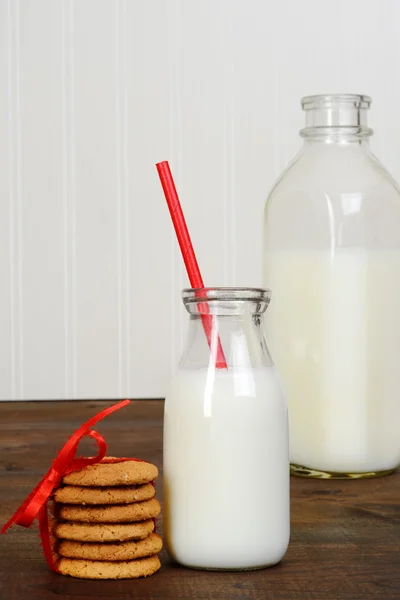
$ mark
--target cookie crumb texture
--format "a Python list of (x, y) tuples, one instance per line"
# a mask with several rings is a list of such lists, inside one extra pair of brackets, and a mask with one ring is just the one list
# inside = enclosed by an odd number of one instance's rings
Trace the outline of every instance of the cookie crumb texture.
[(158, 571), (161, 565), (158, 556), (154, 555), (149, 557), (130, 561), (109, 562), (107, 561), (93, 561), (68, 558), (61, 558), (57, 564), (59, 572), (64, 575), (67, 575), (78, 578), (91, 579), (127, 579), (145, 577), (149, 576)]
[(158, 477), (158, 470), (156, 466), (150, 463), (132, 460), (127, 460), (119, 462), (106, 462), (115, 459), (112, 457), (106, 457), (102, 462), (90, 465), (78, 471), (75, 471), (63, 477), (63, 483), (68, 485), (98, 487), (125, 486), (140, 485), (152, 482)]
[(58, 544), (57, 552), (60, 556), (69, 558), (100, 561), (128, 561), (158, 554), (162, 548), (162, 539), (158, 534), (152, 533), (146, 538), (136, 542), (132, 541), (117, 543), (86, 543), (64, 540)]
[(61, 487), (56, 490), (54, 496), (54, 500), (59, 503), (67, 504), (90, 505), (99, 505), (126, 504), (148, 500), (155, 496), (155, 487), (150, 482), (139, 486), (111, 487), (99, 487), (67, 486)]
[(157, 517), (159, 515), (161, 508), (157, 499), (153, 498), (143, 502), (137, 502), (125, 505), (95, 506), (82, 506), (61, 504), (57, 505), (56, 512), (57, 517), (67, 521), (95, 523), (121, 523), (138, 522)]
[(155, 526), (153, 520), (147, 520), (138, 523), (118, 524), (102, 524), (80, 523), (67, 522), (63, 523), (56, 523), (54, 527), (54, 534), (57, 538), (85, 542), (98, 542), (102, 543), (143, 539), (153, 532)]

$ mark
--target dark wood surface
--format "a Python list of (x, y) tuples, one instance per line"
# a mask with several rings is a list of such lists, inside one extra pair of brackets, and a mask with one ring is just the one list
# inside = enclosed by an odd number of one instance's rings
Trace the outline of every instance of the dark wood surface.
[[(0, 536), (0, 600), (56, 600), (85, 600), (93, 598), (104, 600), (191, 599), (218, 600), (222, 599), (331, 600), (400, 600), (400, 472), (380, 479), (360, 481), (326, 481), (291, 478), (291, 497), (292, 531), (289, 549), (282, 563), (276, 567), (254, 572), (204, 572), (182, 568), (172, 563), (165, 552), (161, 554), (162, 570), (146, 580), (92, 581), (69, 578), (49, 572), (43, 558), (36, 530), (14, 527), (5, 535)], [(65, 402), (0, 403), (0, 522), (4, 524), (49, 467), (51, 460), (73, 430), (111, 402)], [(118, 456), (137, 456), (148, 460), (162, 467), (162, 400), (134, 402), (98, 425), (97, 430), (105, 436), (111, 454)], [(81, 451), (88, 454), (93, 448), (85, 441)], [(157, 486), (158, 496), (162, 501), (162, 476)]]

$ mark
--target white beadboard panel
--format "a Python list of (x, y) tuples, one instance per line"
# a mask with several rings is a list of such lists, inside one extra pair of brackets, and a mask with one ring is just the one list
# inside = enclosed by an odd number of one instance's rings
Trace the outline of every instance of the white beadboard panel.
[(70, 182), (70, 210), (72, 214), (71, 235), (71, 281), (72, 299), (73, 397), (111, 397), (119, 395), (119, 334), (118, 277), (122, 276), (119, 267), (120, 257), (118, 251), (119, 224), (117, 217), (117, 138), (116, 73), (116, 3), (109, 0), (85, 0), (81, 2), (69, 2), (67, 11), (68, 27), (67, 48), (69, 53), (67, 87), (69, 106)]
[(14, 215), (13, 208), (15, 204), (13, 164), (12, 149), (10, 145), (10, 130), (14, 124), (12, 109), (14, 104), (12, 80), (12, 62), (13, 50), (11, 46), (13, 41), (12, 23), (9, 3), (4, 1), (0, 3), (0, 79), (3, 88), (0, 94), (0, 203), (0, 277), (2, 284), (2, 291), (0, 295), (0, 385), (2, 395), (7, 398), (14, 398), (16, 394), (15, 349), (14, 335), (15, 325), (13, 309), (13, 297), (14, 289), (12, 277), (13, 273), (13, 232), (14, 228), (13, 219)]
[[(20, 11), (15, 13), (18, 43), (14, 66), (17, 79), (17, 97), (15, 105), (17, 113), (15, 138), (16, 150), (17, 193), (15, 217), (17, 225), (15, 229), (16, 247), (15, 276), (20, 302), (14, 297), (21, 324), (20, 339), (21, 348), (20, 385), (17, 389), (18, 397), (38, 399), (51, 396), (62, 398), (67, 391), (65, 376), (64, 319), (63, 227), (63, 157), (62, 134), (62, 54), (60, 41), (62, 36), (62, 3), (43, 0), (34, 3), (16, 2), (12, 5)], [(49, 24), (43, 29), (43, 20)]]
[(170, 377), (179, 360), (188, 320), (179, 293), (188, 283), (154, 163), (169, 159), (206, 285), (261, 285), (262, 214), (268, 190), (302, 145), (298, 132), (304, 124), (299, 101), (302, 95), (335, 92), (365, 93), (374, 97), (369, 121), (377, 133), (370, 145), (396, 179), (400, 180), (399, 144), (400, 136), (400, 87), (397, 76), (400, 53), (400, 2), (396, 0), (337, 0), (329, 3), (317, 0), (100, 0), (0, 0), (0, 272), (4, 289), (0, 297), (0, 399), (164, 397)]
[(180, 335), (179, 262), (170, 220), (155, 166), (157, 162), (170, 158), (178, 183), (180, 179), (179, 157), (181, 150), (179, 114), (180, 99), (179, 78), (174, 69), (178, 56), (175, 48), (176, 36), (172, 41), (168, 35), (169, 16), (166, 3), (159, 0), (134, 3), (128, 1), (121, 4), (122, 43), (120, 48), (121, 70), (120, 96), (123, 102), (120, 114), (122, 135), (120, 152), (123, 156), (123, 192), (121, 200), (124, 231), (124, 250), (127, 259), (123, 269), (123, 326), (126, 337), (128, 372), (126, 395), (139, 397), (164, 396), (172, 366), (178, 359), (175, 341)]

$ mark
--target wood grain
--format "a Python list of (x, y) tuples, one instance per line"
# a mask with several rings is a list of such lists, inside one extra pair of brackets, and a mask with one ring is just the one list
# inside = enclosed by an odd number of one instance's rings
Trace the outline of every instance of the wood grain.
[[(122, 600), (190, 600), (254, 599), (265, 600), (400, 600), (400, 472), (381, 479), (360, 481), (326, 481), (291, 478), (292, 535), (288, 552), (282, 563), (270, 569), (246, 573), (223, 573), (195, 571), (172, 564), (166, 553), (161, 552), (162, 568), (158, 574), (148, 579), (135, 581), (102, 582), (79, 580), (61, 576), (49, 572), (42, 556), (37, 531), (15, 527), (0, 539), (0, 600), (55, 600), (84, 600), (92, 598)], [(1, 403), (0, 408), (0, 523), (5, 522), (48, 468), (52, 458), (71, 432), (92, 415), (111, 403), (96, 401), (61, 402)], [(163, 402), (158, 400), (134, 402), (98, 425), (97, 429), (106, 437), (112, 455), (137, 456), (154, 462), (160, 469), (161, 475), (157, 488), (157, 496), (162, 502), (162, 424)], [(92, 450), (90, 443), (84, 442), (82, 452), (87, 453)]]

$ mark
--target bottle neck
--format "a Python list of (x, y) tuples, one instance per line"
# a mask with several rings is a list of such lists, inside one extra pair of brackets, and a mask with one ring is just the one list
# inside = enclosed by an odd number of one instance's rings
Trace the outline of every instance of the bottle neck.
[(355, 144), (367, 144), (374, 131), (368, 127), (367, 112), (371, 101), (367, 96), (347, 95), (327, 95), (302, 98), (302, 106), (305, 113), (305, 128), (300, 131), (300, 135), (304, 138), (306, 143)]
[[(180, 368), (217, 368), (218, 344), (221, 346), (227, 369), (231, 372), (233, 371), (272, 366), (272, 360), (269, 354), (264, 333), (263, 314), (258, 314), (202, 315), (204, 316), (191, 314), (190, 318), (184, 350), (180, 364)], [(204, 324), (204, 317), (208, 318), (210, 335), (206, 335)]]

